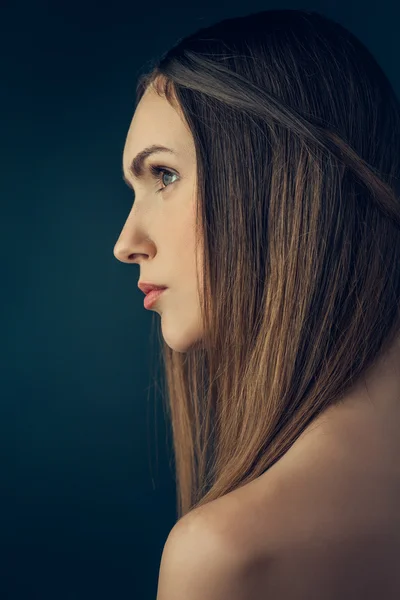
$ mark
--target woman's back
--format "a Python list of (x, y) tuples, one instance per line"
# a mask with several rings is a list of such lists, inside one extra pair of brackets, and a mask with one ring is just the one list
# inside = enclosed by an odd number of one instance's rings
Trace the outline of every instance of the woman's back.
[(362, 397), (355, 398), (346, 404), (330, 408), (305, 432), (282, 458), (260, 477), (239, 489), (205, 506), (211, 516), (213, 527), (225, 537), (225, 541), (242, 552), (252, 578), (256, 580), (258, 598), (339, 600), (373, 599), (388, 600), (400, 598), (400, 571), (397, 566), (400, 555), (400, 403), (393, 401), (382, 408), (368, 403)]

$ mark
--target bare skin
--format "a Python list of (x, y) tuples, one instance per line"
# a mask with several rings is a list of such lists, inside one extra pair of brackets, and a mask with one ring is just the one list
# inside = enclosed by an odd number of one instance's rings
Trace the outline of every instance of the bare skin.
[[(347, 395), (343, 404), (330, 408), (311, 424), (290, 449), (272, 468), (252, 482), (188, 515), (192, 519), (201, 516), (232, 545), (245, 554), (252, 569), (257, 569), (253, 598), (263, 598), (266, 589), (272, 590), (274, 598), (318, 600), (375, 599), (390, 600), (400, 597), (400, 577), (395, 558), (400, 556), (400, 407), (400, 335), (391, 349)], [(128, 133), (123, 159), (125, 175), (135, 187), (136, 198), (114, 250), (119, 261), (140, 264), (140, 280), (168, 286), (155, 308), (161, 316), (163, 336), (169, 346), (179, 352), (186, 352), (201, 340), (202, 332), (196, 271), (196, 247), (194, 237), (196, 197), (196, 160), (193, 139), (181, 116), (167, 102), (149, 90), (138, 105)], [(156, 194), (156, 186), (149, 176), (136, 182), (128, 172), (132, 159), (144, 147), (154, 143), (174, 148), (176, 155), (156, 155), (148, 162), (163, 165), (179, 174), (170, 180), (163, 194)], [(352, 588), (353, 582), (359, 582), (359, 589)]]
[(255, 592), (261, 600), (266, 590), (273, 590), (276, 598), (340, 600), (371, 599), (393, 600), (400, 597), (400, 574), (397, 563), (400, 549), (400, 337), (392, 348), (366, 375), (366, 384), (362, 381), (347, 395), (343, 404), (330, 408), (307, 428), (286, 454), (265, 473), (247, 485), (203, 507), (204, 513), (199, 512), (200, 520), (205, 519), (232, 545), (246, 556), (255, 581)]
[[(196, 259), (199, 265), (199, 279), (201, 284), (201, 245), (196, 245), (195, 232), (196, 208), (197, 204), (196, 191), (197, 179), (195, 147), (193, 137), (182, 116), (165, 98), (161, 97), (150, 87), (139, 102), (132, 119), (127, 136), (123, 156), (123, 168), (126, 180), (134, 190), (133, 204), (114, 249), (114, 255), (120, 262), (140, 265), (137, 281), (168, 287), (151, 309), (160, 315), (162, 333), (165, 341), (175, 352), (186, 353), (200, 343), (203, 334), (200, 307), (200, 287), (197, 282)], [(134, 157), (145, 148), (152, 145), (161, 145), (171, 149), (174, 153), (158, 152), (148, 157), (145, 163), (144, 176), (138, 181), (129, 169)], [(164, 176), (158, 184), (151, 175), (150, 166), (161, 166), (171, 171), (168, 177)]]

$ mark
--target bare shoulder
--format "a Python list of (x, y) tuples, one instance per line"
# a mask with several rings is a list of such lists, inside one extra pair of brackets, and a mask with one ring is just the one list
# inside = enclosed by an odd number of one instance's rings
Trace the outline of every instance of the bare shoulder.
[(346, 427), (321, 428), (322, 434), (313, 433), (304, 437), (264, 474), (238, 489), (188, 514), (173, 528), (164, 548), (160, 570), (158, 600), (204, 599), (213, 600), (247, 600), (251, 598), (266, 598), (344, 600), (400, 599), (400, 572), (397, 566), (397, 558), (400, 554), (400, 520), (398, 516), (400, 501), (400, 473), (395, 458), (400, 450), (399, 444), (387, 444), (367, 422), (360, 424), (359, 417), (353, 424), (346, 413)]
[[(157, 600), (179, 599), (179, 591), (187, 580), (186, 597), (197, 599), (193, 589), (197, 588), (210, 600), (261, 598), (312, 599), (336, 600), (382, 598), (389, 600), (400, 597), (400, 574), (395, 563), (400, 552), (400, 523), (396, 513), (399, 500), (389, 479), (383, 479), (379, 470), (366, 470), (362, 456), (349, 458), (347, 452), (334, 452), (334, 448), (317, 446), (319, 451), (312, 460), (311, 444), (304, 456), (298, 453), (255, 480), (227, 495), (186, 515), (171, 532), (169, 565), (179, 565), (177, 572), (173, 567), (164, 569), (164, 583), (173, 579), (182, 583), (169, 583), (174, 595), (160, 595)], [(211, 581), (215, 596), (209, 589)]]
[[(250, 492), (256, 485), (252, 482), (208, 504), (193, 510), (178, 521), (168, 536), (162, 555), (159, 575), (157, 600), (205, 600), (247, 600), (258, 597), (264, 585), (264, 573), (267, 559), (264, 536), (260, 534), (260, 525), (268, 510), (268, 505), (256, 515), (254, 500), (258, 495)], [(257, 547), (261, 552), (256, 552)]]
[[(179, 521), (172, 530), (165, 544), (161, 560), (158, 583), (157, 600), (209, 600), (247, 600), (254, 597), (253, 578), (249, 577), (245, 568), (244, 553), (240, 551), (240, 545), (232, 544), (231, 538), (223, 535), (221, 528), (217, 526), (215, 507), (211, 504), (194, 510)], [(229, 521), (224, 522), (229, 528)]]

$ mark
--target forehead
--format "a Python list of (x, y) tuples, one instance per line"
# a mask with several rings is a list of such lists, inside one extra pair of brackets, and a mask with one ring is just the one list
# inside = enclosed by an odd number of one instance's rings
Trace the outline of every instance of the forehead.
[(129, 170), (128, 165), (133, 157), (144, 148), (153, 144), (163, 145), (175, 149), (178, 154), (193, 156), (194, 152), (193, 138), (189, 129), (182, 116), (165, 98), (158, 96), (154, 90), (150, 89), (145, 92), (136, 109), (129, 128), (125, 144), (123, 161), (125, 171)]

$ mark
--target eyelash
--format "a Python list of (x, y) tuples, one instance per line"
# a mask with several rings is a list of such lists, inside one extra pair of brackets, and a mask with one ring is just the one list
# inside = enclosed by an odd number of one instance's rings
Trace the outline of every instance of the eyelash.
[[(149, 169), (152, 175), (156, 180), (158, 183), (162, 184), (162, 175), (164, 174), (173, 175), (177, 176), (178, 175), (174, 172), (159, 165), (150, 165)], [(164, 186), (157, 190), (156, 193), (162, 192), (168, 187), (173, 184), (169, 184)]]

